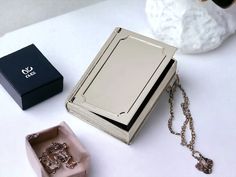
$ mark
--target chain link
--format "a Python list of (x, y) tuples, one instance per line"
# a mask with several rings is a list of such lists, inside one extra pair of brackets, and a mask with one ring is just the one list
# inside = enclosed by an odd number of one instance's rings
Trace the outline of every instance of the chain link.
[[(210, 174), (212, 171), (213, 161), (202, 156), (200, 152), (195, 150), (195, 146), (196, 134), (194, 129), (193, 120), (190, 109), (189, 110), (190, 103), (189, 99), (187, 95), (180, 82), (179, 76), (177, 74), (176, 76), (176, 80), (173, 86), (168, 88), (167, 91), (169, 95), (170, 119), (169, 117), (168, 123), (168, 127), (170, 132), (175, 135), (180, 136), (181, 140), (181, 145), (186, 147), (192, 152), (192, 156), (196, 159), (198, 160), (198, 164), (196, 166), (199, 170), (205, 172), (203, 173)], [(185, 117), (185, 119), (181, 128), (180, 132), (176, 132), (173, 128), (173, 122), (175, 117), (174, 114), (174, 97), (177, 90), (178, 89), (180, 90), (183, 97), (183, 103), (181, 103), (182, 112)], [(187, 129), (188, 128), (189, 128), (191, 136), (190, 140), (188, 143), (185, 136)]]

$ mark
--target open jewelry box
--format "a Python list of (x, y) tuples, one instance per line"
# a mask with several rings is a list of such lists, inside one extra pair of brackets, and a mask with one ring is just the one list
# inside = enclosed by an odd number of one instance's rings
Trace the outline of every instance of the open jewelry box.
[[(30, 162), (38, 177), (86, 177), (88, 173), (89, 158), (88, 154), (84, 148), (80, 143), (76, 136), (65, 122), (63, 122), (59, 125), (34, 134), (28, 135), (26, 138), (26, 147), (28, 158)], [(55, 165), (59, 165), (52, 162), (65, 156), (70, 158), (70, 163), (74, 163), (72, 168), (68, 168), (65, 164), (58, 164), (61, 166), (53, 172), (46, 168), (48, 167), (55, 170)], [(44, 166), (42, 160), (43, 162), (42, 158), (45, 154), (46, 150), (48, 153), (48, 148), (52, 153), (54, 149), (56, 153), (48, 155), (54, 156), (50, 159), (51, 161), (48, 160), (48, 164)], [(62, 151), (58, 147), (54, 145), (61, 145)]]
[(145, 121), (155, 104), (160, 95), (170, 83), (174, 77), (176, 72), (176, 62), (173, 58), (176, 48), (155, 40), (121, 28), (116, 28), (93, 61), (67, 100), (66, 107), (69, 112), (125, 142), (130, 143), (133, 138)]

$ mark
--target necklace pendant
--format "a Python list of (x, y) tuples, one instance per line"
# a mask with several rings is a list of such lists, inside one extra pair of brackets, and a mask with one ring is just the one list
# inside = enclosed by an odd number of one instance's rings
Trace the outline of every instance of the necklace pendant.
[(206, 174), (210, 174), (212, 173), (213, 161), (210, 159), (204, 157), (200, 157), (197, 164), (196, 163), (196, 168), (200, 171), (204, 172)]

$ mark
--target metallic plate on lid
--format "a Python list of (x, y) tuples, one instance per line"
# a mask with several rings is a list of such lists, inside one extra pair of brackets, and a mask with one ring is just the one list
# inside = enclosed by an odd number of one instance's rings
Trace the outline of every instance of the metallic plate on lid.
[(176, 49), (173, 47), (152, 39), (121, 28), (117, 28), (116, 31), (117, 34), (105, 44), (105, 50), (101, 51), (97, 56), (96, 62), (84, 81), (82, 83), (74, 96), (73, 103), (95, 114), (117, 122), (126, 125), (128, 125), (136, 112), (150, 91), (174, 55)]

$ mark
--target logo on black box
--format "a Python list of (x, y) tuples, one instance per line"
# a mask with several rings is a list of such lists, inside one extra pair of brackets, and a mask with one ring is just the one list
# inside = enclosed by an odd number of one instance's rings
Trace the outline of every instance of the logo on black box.
[(24, 75), (26, 79), (27, 77), (27, 79), (35, 75), (37, 73), (35, 72), (33, 67), (27, 67), (21, 70), (21, 71)]

